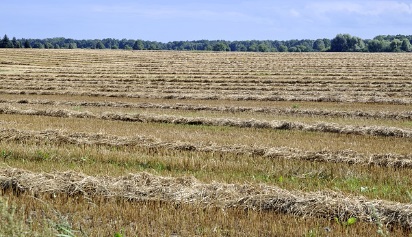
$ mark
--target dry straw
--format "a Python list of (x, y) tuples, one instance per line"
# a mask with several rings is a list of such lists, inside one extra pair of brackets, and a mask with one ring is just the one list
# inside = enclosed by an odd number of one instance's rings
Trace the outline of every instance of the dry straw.
[(211, 93), (200, 93), (179, 91), (174, 93), (162, 93), (161, 91), (151, 92), (121, 92), (87, 91), (82, 91), (80, 87), (78, 91), (68, 91), (64, 90), (60, 91), (56, 90), (30, 90), (18, 89), (14, 87), (10, 89), (0, 90), (0, 94), (14, 94), (37, 95), (57, 95), (80, 96), (106, 97), (131, 98), (160, 99), (195, 100), (216, 100), (261, 101), (297, 101), (318, 102), (322, 102), (367, 103), (378, 103), (389, 104), (408, 105), (412, 104), (412, 99), (408, 97), (396, 98), (392, 98), (388, 96), (365, 95), (332, 94), (318, 95), (303, 95), (300, 93), (292, 94), (289, 92), (283, 95), (240, 95), (237, 93), (232, 95)]
[(133, 146), (153, 148), (158, 148), (174, 150), (182, 150), (206, 152), (218, 152), (259, 156), (270, 158), (276, 158), (298, 160), (303, 160), (354, 164), (373, 165), (385, 167), (404, 168), (412, 168), (412, 154), (405, 155), (393, 154), (374, 154), (368, 155), (349, 150), (337, 151), (317, 151), (313, 152), (303, 151), (286, 147), (267, 147), (245, 146), (234, 145), (226, 146), (221, 146), (213, 144), (206, 145), (193, 143), (171, 142), (164, 142), (157, 139), (142, 136), (124, 137), (104, 134), (84, 133), (69, 133), (56, 130), (34, 131), (28, 131), (13, 129), (0, 129), (0, 141), (27, 142), (47, 142), (59, 144), (94, 145), (115, 146), (119, 147), (126, 146)]
[(78, 102), (74, 101), (37, 100), (29, 100), (25, 99), (17, 100), (9, 100), (1, 99), (0, 103), (7, 104), (11, 104), (15, 103), (20, 104), (30, 104), (51, 105), (60, 106), (58, 105), (70, 106), (107, 107), (122, 108), (167, 109), (193, 111), (208, 111), (229, 112), (234, 113), (243, 112), (260, 113), (282, 115), (316, 116), (329, 117), (342, 117), (376, 119), (412, 120), (412, 112), (408, 111), (398, 112), (390, 112), (380, 111), (376, 112), (360, 111), (361, 110), (353, 111), (336, 111), (320, 109), (280, 108), (258, 107), (232, 106), (219, 106), (197, 105), (186, 104), (146, 103), (137, 103), (115, 102), (98, 102), (82, 101)]
[(369, 200), (361, 196), (349, 196), (345, 194), (329, 191), (310, 192), (292, 191), (281, 189), (275, 186), (262, 185), (213, 183), (209, 184), (202, 183), (192, 177), (184, 178), (176, 178), (156, 176), (146, 173), (131, 174), (119, 177), (94, 177), (79, 173), (71, 172), (38, 173), (12, 168), (0, 169), (0, 187), (4, 192), (10, 190), (16, 193), (27, 193), (32, 195), (41, 194), (65, 194), (70, 196), (85, 195), (90, 197), (99, 196), (110, 198), (122, 198), (132, 201), (143, 201), (152, 200), (179, 203), (197, 204), (225, 208), (234, 207), (262, 211), (272, 211), (300, 216), (308, 216), (332, 219), (336, 217), (343, 221), (351, 217), (355, 217), (362, 221), (373, 222), (379, 221), (388, 225), (396, 225), (406, 228), (412, 228), (412, 205), (402, 203), (379, 200)]
[(55, 110), (51, 109), (47, 110), (37, 110), (31, 109), (27, 110), (17, 109), (9, 106), (0, 108), (0, 113), (5, 114), (33, 115), (57, 117), (91, 118), (107, 120), (127, 121), (132, 122), (157, 123), (165, 123), (178, 124), (195, 125), (218, 126), (227, 126), (245, 128), (243, 127), (269, 129), (298, 130), (318, 132), (324, 132), (344, 134), (366, 135), (392, 137), (412, 138), (412, 131), (393, 127), (375, 126), (363, 126), (341, 125), (333, 123), (325, 123), (307, 124), (298, 122), (280, 121), (273, 120), (273, 121), (248, 120), (221, 118), (187, 117), (164, 115), (138, 114), (111, 113), (109, 112), (101, 114), (94, 114), (91, 112), (81, 112), (65, 110)]

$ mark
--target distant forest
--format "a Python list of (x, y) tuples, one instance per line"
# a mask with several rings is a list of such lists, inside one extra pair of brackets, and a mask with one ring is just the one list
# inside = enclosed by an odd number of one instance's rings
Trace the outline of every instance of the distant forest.
[(288, 40), (284, 41), (272, 40), (258, 40), (236, 41), (214, 40), (180, 41), (175, 41), (166, 43), (151, 41), (124, 39), (119, 40), (110, 38), (89, 40), (78, 40), (60, 37), (56, 38), (38, 39), (16, 39), (14, 36), (11, 40), (6, 34), (0, 41), (0, 48), (33, 48), (56, 49), (112, 49), (135, 50), (177, 50), (190, 51), (194, 50), (203, 51), (226, 51), (271, 52), (411, 52), (412, 35), (379, 35), (372, 39), (362, 39), (358, 37), (347, 34), (338, 34), (335, 38), (331, 39), (303, 40)]

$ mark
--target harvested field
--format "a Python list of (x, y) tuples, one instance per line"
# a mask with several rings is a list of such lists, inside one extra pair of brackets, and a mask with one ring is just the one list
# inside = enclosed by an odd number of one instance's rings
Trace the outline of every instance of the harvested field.
[[(290, 53), (243, 53), (59, 50), (26, 50), (0, 49), (0, 186), (1, 190), (0, 204), (17, 205), (16, 209), (0, 210), (4, 218), (15, 210), (23, 216), (21, 226), (3, 225), (39, 235), (74, 234), (80, 236), (113, 235), (121, 232), (126, 235), (165, 236), (244, 236), (278, 235), (283, 236), (363, 236), (374, 232), (394, 236), (410, 235), (412, 214), (412, 70), (408, 63), (412, 58), (412, 54)], [(73, 203), (79, 207), (67, 207), (64, 203)], [(110, 214), (119, 211), (117, 218)], [(39, 212), (46, 209), (41, 219)]]

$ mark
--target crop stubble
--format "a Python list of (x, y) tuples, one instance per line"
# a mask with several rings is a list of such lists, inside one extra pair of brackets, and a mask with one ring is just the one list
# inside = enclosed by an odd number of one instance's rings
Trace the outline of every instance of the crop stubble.
[[(204, 205), (233, 210), (242, 209), (307, 216), (329, 219), (355, 217), (364, 222), (380, 222), (407, 231), (411, 228), (407, 183), (395, 192), (396, 187), (385, 186), (384, 176), (388, 176), (388, 183), (407, 182), (395, 173), (409, 174), (411, 166), (411, 126), (412, 70), (408, 64), (412, 54), (340, 54), (328, 53), (294, 54), (159, 52), (59, 50), (0, 50), (0, 121), (3, 163), (7, 166), (2, 171), (1, 186), (5, 194), (12, 195), (8, 190), (13, 190), (23, 196), (59, 192), (65, 188), (43, 186), (39, 183), (57, 182), (64, 173), (37, 173), (50, 157), (46, 157), (47, 149), (66, 149), (74, 152), (73, 145), (85, 147), (105, 146), (120, 149), (124, 147), (140, 147), (123, 151), (122, 156), (128, 156), (128, 152), (141, 152), (143, 158), (146, 148), (159, 153), (156, 165), (140, 166), (135, 170), (174, 176), (193, 181), (183, 191), (192, 198), (182, 200), (171, 197), (167, 190), (173, 189), (173, 185), (159, 185), (157, 181), (146, 184), (154, 196), (144, 195), (144, 201), (179, 203), (202, 209)], [(195, 175), (202, 170), (202, 157), (217, 153), (225, 169), (216, 172), (221, 182), (226, 180), (224, 173), (230, 173), (230, 163), (223, 164), (225, 159), (274, 159), (284, 160), (283, 165), (295, 165), (299, 162), (322, 162), (338, 169), (342, 164), (357, 167), (376, 167), (387, 170), (374, 173), (381, 181), (374, 187), (354, 174), (347, 177), (358, 190), (340, 190), (336, 193), (320, 188), (307, 193), (305, 187), (292, 186), (276, 187), (282, 185), (283, 179), (302, 177), (298, 169), (282, 176), (271, 172), (271, 178), (260, 177), (257, 183), (241, 184), (249, 178), (229, 178), (231, 183), (215, 183), (213, 189), (226, 194), (206, 193), (207, 185), (182, 176), (166, 158), (172, 150), (189, 152), (199, 165), (191, 167), (184, 175)], [(89, 195), (79, 180), (95, 179), (94, 187), (101, 182), (116, 188), (114, 177), (101, 177), (89, 169), (89, 174), (65, 173), (84, 178), (70, 181), (78, 193), (66, 193), (71, 197)], [(19, 161), (19, 156), (13, 158), (21, 144), (40, 147), (34, 154), (36, 158)], [(93, 196), (141, 200), (140, 195), (132, 198), (121, 191), (109, 195), (93, 191)], [(325, 172), (312, 171), (309, 175), (309, 186), (324, 179)], [(252, 163), (242, 171), (243, 176), (255, 176), (261, 167)], [(133, 175), (142, 182), (148, 178), (166, 180), (170, 178), (143, 173)], [(267, 193), (260, 198), (248, 191), (259, 189)], [(211, 226), (213, 221), (203, 221), (198, 226)], [(375, 192), (378, 199), (365, 200), (362, 194), (372, 198)], [(62, 168), (70, 169), (71, 162), (63, 162)], [(343, 207), (360, 207), (354, 211)], [(28, 171), (37, 164), (36, 172)], [(36, 185), (28, 184), (27, 180), (34, 181)], [(243, 187), (235, 192), (232, 187)], [(22, 168), (17, 170), (7, 164)], [(336, 181), (335, 187), (343, 187)], [(301, 197), (307, 201), (295, 201)], [(301, 230), (308, 231), (306, 224)], [(99, 190), (110, 190), (102, 186)], [(175, 232), (187, 233), (182, 229)], [(23, 175), (15, 177), (16, 172)], [(65, 180), (61, 185), (68, 185)]]

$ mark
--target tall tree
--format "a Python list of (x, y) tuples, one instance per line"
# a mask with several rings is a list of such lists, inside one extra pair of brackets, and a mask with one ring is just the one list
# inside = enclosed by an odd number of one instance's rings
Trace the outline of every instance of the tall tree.
[(346, 35), (338, 34), (333, 40), (332, 38), (331, 45), (331, 51), (336, 52), (346, 52), (348, 49), (347, 41), (348, 35)]
[(36, 42), (33, 44), (33, 48), (45, 49), (43, 48), (45, 48), (44, 44), (43, 44), (40, 42)]
[(331, 42), (331, 51), (336, 52), (359, 52), (366, 51), (366, 46), (364, 42), (361, 38), (349, 35), (350, 34), (338, 34)]
[(77, 47), (77, 43), (73, 42), (74, 43), (69, 43), (68, 45), (68, 49), (76, 49)]
[(390, 44), (390, 48), (392, 52), (399, 52), (401, 51), (401, 47), (402, 43), (399, 39), (393, 39), (391, 43)]
[(132, 50), (144, 50), (144, 45), (142, 41), (143, 40), (136, 40), (134, 43), (132, 48), (134, 49)]
[(50, 42), (46, 42), (44, 45), (45, 48), (48, 49), (53, 49), (54, 48), (52, 44)]
[(324, 41), (322, 39), (318, 39), (314, 42), (313, 47), (313, 49), (317, 51), (325, 51), (326, 47)]
[(327, 39), (325, 38), (323, 39), (325, 46), (326, 50), (330, 50), (331, 46), (331, 39)]
[(371, 52), (381, 52), (385, 51), (385, 49), (384, 40), (381, 40), (375, 39), (368, 42), (368, 51)]
[(411, 45), (410, 41), (406, 38), (404, 38), (402, 42), (401, 49), (402, 51), (409, 52), (411, 51)]
[(216, 43), (213, 47), (213, 51), (229, 51), (230, 49), (228, 45), (223, 42), (220, 42)]
[(354, 37), (348, 37), (347, 41), (348, 45), (348, 51), (351, 52), (360, 52), (365, 51), (366, 47), (365, 43), (364, 42), (361, 38), (353, 36)]
[(24, 42), (24, 48), (31, 48), (31, 46), (30, 42), (26, 39)]
[(5, 34), (3, 38), (0, 43), (0, 48), (13, 48), (13, 44), (10, 40), (6, 34)]
[(263, 43), (260, 43), (258, 46), (258, 51), (261, 52), (269, 52), (270, 50), (267, 44)]
[(105, 49), (105, 46), (102, 41), (99, 40), (96, 44), (95, 48), (98, 49)]
[(21, 48), (21, 43), (18, 41), (17, 41), (16, 37), (13, 37), (11, 43), (12, 41), (13, 48)]
[(284, 45), (280, 45), (279, 48), (279, 52), (288, 52), (288, 47)]

